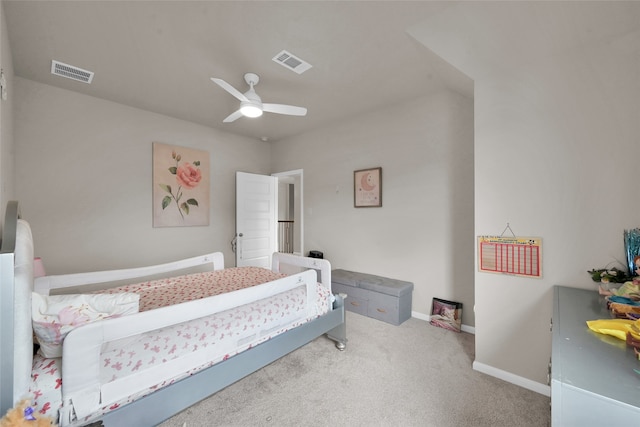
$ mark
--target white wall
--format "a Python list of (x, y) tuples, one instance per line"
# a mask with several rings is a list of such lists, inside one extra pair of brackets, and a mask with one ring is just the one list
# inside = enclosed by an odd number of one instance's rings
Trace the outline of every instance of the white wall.
[[(42, 257), (48, 274), (143, 265), (173, 260), (178, 256), (194, 256), (206, 251), (223, 250), (228, 267), (235, 263), (230, 244), (235, 232), (235, 170), (266, 174), (270, 172), (270, 148), (268, 144), (232, 135), (209, 128), (27, 80), (16, 77), (15, 98), (16, 186), (23, 213), (32, 226), (37, 256)], [(152, 228), (152, 145), (153, 141), (205, 150), (210, 153), (211, 176), (210, 181), (210, 225), (203, 227)]]
[[(476, 364), (544, 385), (550, 353), (551, 286), (559, 284), (596, 289), (585, 271), (623, 259), (622, 230), (640, 226), (640, 200), (635, 194), (640, 132), (640, 4), (636, 2), (589, 2), (457, 2), (418, 26), (411, 32), (419, 41), (475, 80), (475, 109), (456, 106), (456, 96), (444, 96), (415, 107), (396, 106), (273, 145), (273, 168), (263, 164), (264, 147), (243, 139), (237, 142), (244, 154), (258, 150), (245, 169), (280, 171), (304, 168), (306, 249), (322, 249), (335, 266), (387, 275), (415, 281), (414, 310), (427, 313), (432, 295), (465, 301), (465, 323), (476, 325)], [(28, 190), (29, 210), (48, 231), (35, 231), (36, 239), (67, 240), (64, 247), (75, 253), (89, 249), (86, 259), (95, 259), (97, 251), (115, 264), (141, 258), (139, 246), (154, 246), (165, 255), (163, 244), (190, 245), (180, 240), (180, 230), (150, 230), (149, 170), (150, 148), (145, 148), (154, 140), (182, 144), (184, 133), (203, 147), (206, 140), (233, 139), (209, 129), (67, 93), (59, 96), (48, 87), (39, 101), (39, 85), (25, 81), (27, 104), (17, 107), (16, 123), (18, 195)], [(507, 221), (517, 234), (543, 238), (543, 277), (536, 280), (474, 272), (475, 235), (502, 233)], [(353, 209), (353, 170), (382, 165), (384, 180), (383, 209)], [(92, 155), (100, 172), (116, 163), (118, 151), (135, 151), (127, 173), (109, 189), (104, 178), (98, 185), (79, 184), (91, 171), (77, 160)], [(475, 139), (475, 164), (467, 150), (453, 157), (442, 144), (447, 130), (467, 130), (448, 125), (474, 116), (475, 137), (470, 133), (459, 140)], [(108, 241), (113, 232), (102, 231), (105, 223), (123, 229), (128, 249)], [(212, 228), (204, 239), (226, 244), (227, 230)], [(233, 195), (228, 192), (220, 216), (228, 229)], [(44, 255), (66, 264), (67, 254), (50, 245)], [(64, 112), (55, 112), (59, 102), (79, 117), (67, 119), (69, 127), (50, 118), (65, 119)], [(64, 217), (44, 213), (56, 210), (33, 197), (40, 194), (57, 208), (64, 204)], [(475, 290), (476, 322), (470, 321), (471, 308), (468, 298)], [(142, 233), (151, 243), (140, 244), (126, 235)], [(475, 196), (474, 226), (465, 226), (467, 212), (473, 209)], [(133, 169), (140, 167), (141, 180), (132, 183)], [(55, 236), (41, 234), (60, 226), (64, 229)], [(102, 198), (86, 188), (98, 189), (110, 197)], [(227, 151), (229, 160), (239, 153), (225, 145)], [(117, 151), (106, 151), (105, 139), (115, 146)], [(37, 154), (34, 138), (45, 148)], [(83, 235), (71, 233), (80, 223)], [(475, 181), (475, 193), (464, 186)], [(87, 243), (77, 250), (74, 240)], [(133, 184), (135, 197), (125, 192)], [(5, 180), (6, 168), (2, 163), (1, 178)], [(198, 232), (188, 232), (190, 243)], [(79, 174), (64, 170), (80, 167)], [(102, 112), (109, 123), (104, 130)], [(122, 133), (107, 139), (108, 132)]]
[[(430, 313), (432, 297), (437, 297), (464, 302), (463, 323), (473, 326), (473, 183), (473, 101), (449, 92), (439, 94), (349, 119), (325, 128), (272, 144), (273, 170), (304, 169), (304, 202), (305, 252), (316, 249), (322, 251), (333, 267), (365, 272), (414, 282), (413, 310), (426, 315)], [(382, 208), (354, 208), (353, 191), (354, 170), (382, 166)]]
[(0, 66), (7, 82), (7, 100), (0, 100), (0, 210), (4, 216), (4, 209), (7, 201), (15, 199), (14, 160), (13, 112), (13, 100), (15, 95), (13, 92), (13, 84), (14, 76), (11, 49), (9, 43), (7, 32), (6, 20), (4, 12), (4, 2), (0, 6)]
[(518, 376), (527, 381), (545, 385), (550, 352), (550, 319), (552, 307), (552, 286), (558, 284), (596, 290), (586, 270), (624, 259), (623, 230), (640, 226), (640, 200), (637, 196), (637, 172), (640, 155), (640, 4), (635, 2), (484, 2), (458, 4), (416, 27), (413, 33), (422, 43), (475, 80), (475, 235), (499, 234), (508, 222), (517, 235), (543, 237), (543, 276), (540, 280), (480, 273), (475, 274), (476, 313), (476, 367), (493, 373)]
[[(226, 134), (219, 131), (23, 79), (17, 77), (15, 114), (17, 189), (24, 215), (32, 223), (37, 255), (43, 258), (49, 274), (139, 265), (175, 259), (177, 253), (188, 257), (209, 250), (224, 250), (228, 265), (234, 265), (229, 243), (235, 231), (235, 170), (259, 173), (305, 169), (305, 250), (321, 249), (337, 268), (346, 268), (412, 281), (415, 285), (413, 310), (428, 316), (433, 296), (464, 302), (463, 323), (473, 327), (473, 265), (467, 261), (473, 256), (472, 218), (473, 206), (473, 165), (472, 100), (452, 93), (444, 93), (353, 119), (333, 127), (272, 145)], [(151, 158), (153, 141), (209, 150), (211, 154), (211, 215), (209, 227), (157, 228), (151, 227)], [(353, 205), (353, 170), (376, 166), (383, 167), (383, 208), (354, 209)]]

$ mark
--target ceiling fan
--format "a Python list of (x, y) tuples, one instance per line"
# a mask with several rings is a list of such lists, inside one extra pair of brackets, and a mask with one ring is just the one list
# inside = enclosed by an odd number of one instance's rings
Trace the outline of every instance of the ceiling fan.
[(223, 120), (224, 123), (233, 122), (242, 116), (249, 117), (258, 117), (262, 115), (263, 111), (280, 114), (298, 116), (305, 116), (307, 112), (307, 108), (282, 104), (264, 103), (255, 91), (253, 87), (259, 83), (259, 75), (252, 73), (246, 73), (244, 76), (245, 81), (250, 87), (248, 91), (243, 94), (228, 83), (221, 79), (212, 77), (211, 80), (217, 84), (239, 100), (240, 100), (240, 108), (231, 114)]

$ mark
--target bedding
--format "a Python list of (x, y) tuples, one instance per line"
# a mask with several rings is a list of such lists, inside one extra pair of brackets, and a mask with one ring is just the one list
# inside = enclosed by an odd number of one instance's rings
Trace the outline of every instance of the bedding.
[(148, 281), (95, 291), (99, 294), (107, 294), (134, 293), (140, 295), (140, 312), (144, 311), (238, 290), (265, 283), (281, 278), (286, 277), (286, 274), (278, 273), (259, 267), (234, 267), (221, 270), (190, 274), (156, 280)]
[[(64, 307), (75, 307), (77, 300), (70, 302), (58, 295), (47, 297), (33, 296), (33, 244), (28, 223), (19, 219), (17, 201), (7, 205), (0, 256), (0, 341), (14, 340), (14, 348), (0, 348), (0, 401), (2, 413), (30, 392), (38, 411), (54, 416), (57, 411), (59, 425), (82, 425), (98, 419), (105, 425), (154, 425), (319, 336), (325, 334), (342, 350), (346, 343), (343, 296), (331, 293), (331, 270), (328, 261), (277, 253), (273, 255), (273, 271), (255, 268), (223, 268), (224, 262), (221, 252), (150, 267), (39, 278), (38, 292), (44, 294), (69, 287), (92, 288), (97, 283), (120, 283), (117, 287), (99, 291), (88, 297), (98, 299), (134, 295), (138, 297), (138, 312), (126, 314), (107, 309), (86, 315), (87, 307), (70, 314)], [(52, 334), (62, 344), (62, 358), (31, 353), (33, 332), (31, 310), (33, 304), (35, 316), (53, 316), (57, 321), (45, 320), (61, 330)], [(133, 280), (209, 263), (214, 271), (128, 284)], [(61, 326), (63, 321), (70, 329), (64, 337)]]
[[(216, 347), (200, 365), (187, 364), (179, 375), (154, 384), (135, 394), (124, 392), (111, 397), (112, 404), (103, 406), (82, 419), (82, 423), (90, 422), (108, 411), (133, 401), (167, 384), (178, 380), (239, 353), (289, 329), (326, 313), (329, 308), (330, 298), (329, 291), (323, 286), (317, 286), (317, 303), (310, 317), (301, 318), (306, 302), (306, 289), (302, 287), (256, 302), (218, 313), (214, 315), (178, 324), (106, 344), (101, 351), (101, 383), (106, 384), (132, 376), (130, 381), (139, 381), (139, 376), (132, 375), (146, 370), (147, 376), (156, 377), (155, 371), (164, 369), (165, 364), (172, 361), (186, 359), (200, 348)], [(243, 289), (286, 276), (256, 267), (243, 267), (134, 284), (101, 291), (96, 296), (136, 295), (140, 297), (140, 312), (170, 305), (170, 295), (176, 286), (181, 286), (177, 301), (185, 302), (195, 299), (219, 294), (225, 291)], [(60, 360), (37, 355), (34, 359), (30, 392), (33, 407), (43, 415), (54, 414), (63, 407), (61, 367)]]
[(31, 299), (32, 324), (35, 336), (40, 347), (39, 351), (44, 357), (53, 358), (62, 356), (62, 344), (65, 337), (72, 330), (87, 323), (139, 312), (140, 294), (121, 292), (102, 295), (81, 294), (77, 295), (59, 295), (47, 296), (33, 292)]

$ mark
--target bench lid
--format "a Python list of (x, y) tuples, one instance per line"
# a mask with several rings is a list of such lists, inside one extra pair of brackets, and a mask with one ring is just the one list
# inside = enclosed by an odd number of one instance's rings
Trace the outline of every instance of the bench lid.
[(394, 296), (400, 296), (412, 291), (414, 286), (411, 282), (388, 278), (371, 274), (355, 272), (341, 269), (332, 270), (332, 283), (342, 284), (348, 286), (358, 287), (376, 292)]

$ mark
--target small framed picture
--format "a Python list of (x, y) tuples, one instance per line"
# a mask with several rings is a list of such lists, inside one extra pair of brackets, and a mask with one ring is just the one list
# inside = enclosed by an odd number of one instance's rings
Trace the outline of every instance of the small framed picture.
[(354, 171), (354, 207), (382, 207), (382, 167), (375, 167), (377, 168), (372, 168)]
[(438, 298), (433, 298), (430, 320), (430, 324), (439, 327), (457, 332), (461, 332), (461, 326), (462, 310), (463, 304), (459, 302), (450, 301)]

